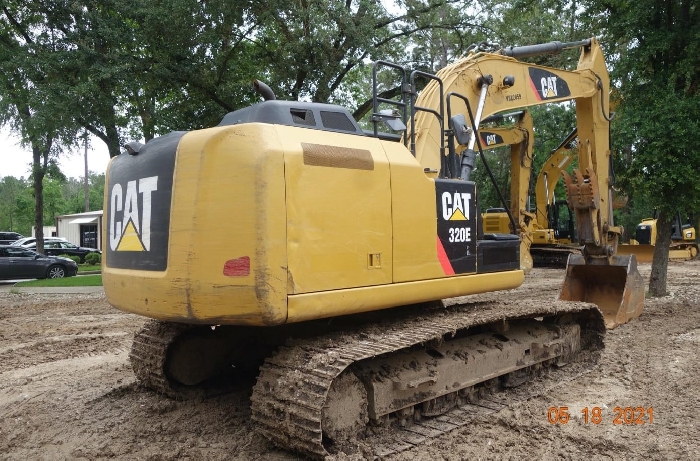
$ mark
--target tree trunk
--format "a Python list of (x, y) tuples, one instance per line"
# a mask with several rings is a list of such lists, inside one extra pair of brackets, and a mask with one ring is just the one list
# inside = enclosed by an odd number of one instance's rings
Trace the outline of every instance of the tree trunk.
[(120, 143), (118, 130), (116, 125), (110, 125), (106, 127), (106, 142), (108, 149), (110, 157), (111, 158), (118, 156), (120, 153)]
[(44, 253), (43, 219), (43, 178), (45, 174), (45, 169), (42, 164), (42, 153), (39, 147), (32, 147), (33, 159), (32, 174), (35, 202), (35, 211), (34, 222), (36, 242), (36, 253)]
[(652, 297), (661, 297), (666, 295), (667, 281), (667, 271), (669, 250), (671, 241), (671, 218), (666, 211), (660, 211), (656, 223), (657, 236), (655, 244), (651, 273), (649, 283), (649, 292)]
[(88, 165), (88, 137), (87, 132), (85, 132), (84, 143), (84, 167), (85, 165), (84, 174), (84, 211), (86, 212), (90, 211), (89, 206), (89, 179), (88, 172), (89, 174)]

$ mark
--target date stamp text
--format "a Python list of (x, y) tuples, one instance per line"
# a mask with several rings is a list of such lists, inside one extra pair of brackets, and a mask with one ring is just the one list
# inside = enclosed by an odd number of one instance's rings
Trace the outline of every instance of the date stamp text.
[[(583, 424), (599, 424), (611, 420), (613, 425), (638, 425), (653, 424), (654, 418), (653, 407), (622, 407), (618, 406), (613, 409), (613, 414), (605, 414), (602, 408), (597, 406), (593, 407), (584, 407), (581, 411)], [(549, 408), (547, 415), (548, 422), (551, 424), (568, 424), (572, 418), (568, 407), (564, 406), (554, 406)]]

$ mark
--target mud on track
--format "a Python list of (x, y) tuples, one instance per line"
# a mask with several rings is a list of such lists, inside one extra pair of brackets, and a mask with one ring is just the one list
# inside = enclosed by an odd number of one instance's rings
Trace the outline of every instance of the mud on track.
[[(294, 455), (282, 452), (251, 431), (249, 388), (199, 402), (176, 402), (137, 386), (127, 359), (133, 333), (144, 323), (141, 318), (113, 310), (101, 295), (31, 295), (0, 292), (0, 459), (95, 459), (113, 457), (132, 459), (297, 459)], [(394, 460), (527, 457), (700, 459), (700, 384), (700, 261), (669, 263), (669, 297), (646, 300), (643, 317), (607, 333), (606, 348), (598, 365), (589, 370), (563, 369), (530, 385), (531, 396), (415, 448), (390, 457)], [(535, 269), (520, 289), (468, 299), (537, 299), (546, 304), (557, 296), (563, 270)], [(616, 407), (653, 407), (653, 424), (612, 424)], [(568, 407), (571, 418), (567, 424), (549, 424), (547, 412), (552, 407)], [(603, 411), (601, 424), (584, 423), (582, 409), (597, 407)], [(639, 265), (643, 276), (648, 279), (650, 265)]]

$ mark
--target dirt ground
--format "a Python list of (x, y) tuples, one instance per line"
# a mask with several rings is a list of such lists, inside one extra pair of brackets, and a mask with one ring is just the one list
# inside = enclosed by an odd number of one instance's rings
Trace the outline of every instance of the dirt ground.
[[(292, 455), (277, 449), (251, 430), (248, 389), (198, 402), (173, 401), (137, 386), (128, 361), (131, 338), (144, 319), (112, 309), (101, 295), (31, 295), (0, 292), (0, 459), (95, 459), (112, 457), (122, 459), (297, 459)], [(421, 459), (607, 458), (699, 459), (700, 379), (700, 261), (669, 263), (668, 297), (646, 300), (643, 316), (606, 334), (606, 348), (598, 364), (582, 374), (560, 371), (544, 379), (541, 393), (401, 454), (391, 457), (398, 460)], [(532, 298), (547, 303), (557, 296), (564, 271), (539, 269), (528, 276), (523, 287), (498, 295), (510, 299)], [(551, 407), (567, 407), (570, 418), (566, 424), (551, 424), (547, 419)], [(625, 407), (643, 407), (645, 424), (625, 424)], [(591, 422), (594, 406), (601, 409), (599, 424)], [(650, 265), (640, 265), (640, 272), (648, 280)], [(589, 423), (583, 419), (583, 409), (589, 409)], [(614, 424), (619, 413), (622, 424)]]

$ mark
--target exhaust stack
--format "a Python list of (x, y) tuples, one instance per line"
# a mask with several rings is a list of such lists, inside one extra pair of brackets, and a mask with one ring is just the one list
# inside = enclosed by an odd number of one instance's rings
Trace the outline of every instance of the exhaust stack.
[(265, 101), (275, 100), (276, 98), (274, 93), (269, 86), (259, 80), (255, 79), (253, 82), (254, 90), (263, 97)]

